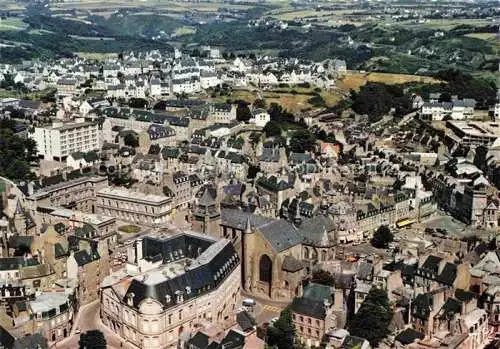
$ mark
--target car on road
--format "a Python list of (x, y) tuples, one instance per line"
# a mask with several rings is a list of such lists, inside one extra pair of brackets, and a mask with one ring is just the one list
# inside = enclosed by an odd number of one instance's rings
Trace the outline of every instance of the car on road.
[(242, 305), (246, 307), (252, 307), (256, 305), (256, 301), (254, 299), (248, 298), (243, 300)]
[(75, 331), (76, 334), (80, 334), (81, 333), (81, 329), (77, 328)]

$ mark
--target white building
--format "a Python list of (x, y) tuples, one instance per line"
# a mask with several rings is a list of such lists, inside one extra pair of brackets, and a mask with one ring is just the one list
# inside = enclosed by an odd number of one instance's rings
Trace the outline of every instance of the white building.
[(189, 338), (189, 333), (197, 330), (199, 324), (212, 324), (226, 329), (236, 324), (236, 311), (240, 298), (241, 273), (238, 255), (231, 242), (225, 239), (216, 240), (209, 236), (192, 233), (178, 233), (173, 235), (147, 236), (138, 240), (129, 247), (126, 268), (128, 274), (137, 276), (120, 279), (112, 278), (103, 281), (101, 304), (103, 323), (120, 336), (141, 348), (150, 349), (184, 347), (183, 340)]
[(51, 159), (59, 161), (64, 159), (72, 153), (79, 152), (87, 152), (93, 150), (99, 149), (99, 135), (98, 124), (91, 122), (85, 122), (83, 118), (74, 120), (76, 122), (64, 123), (60, 122), (54, 123), (48, 127), (36, 127), (34, 133), (29, 133), (29, 137), (35, 140), (37, 144), (38, 155), (46, 159)]
[(250, 123), (254, 123), (256, 126), (263, 127), (270, 121), (270, 116), (268, 112), (262, 109), (257, 109), (253, 111), (253, 118), (249, 120)]

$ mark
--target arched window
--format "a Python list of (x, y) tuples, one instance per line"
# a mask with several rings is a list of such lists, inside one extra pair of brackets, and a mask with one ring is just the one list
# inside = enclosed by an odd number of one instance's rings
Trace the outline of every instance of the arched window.
[(311, 259), (316, 260), (317, 260), (318, 256), (317, 251), (314, 249), (312, 249), (312, 252)]
[(262, 255), (259, 265), (259, 280), (263, 282), (270, 283), (271, 283), (272, 279), (272, 262), (270, 258), (266, 255)]
[(304, 259), (309, 259), (309, 249), (306, 247), (304, 247), (303, 254)]
[(321, 253), (321, 259), (322, 261), (326, 261), (327, 259), (327, 252), (326, 250), (322, 250)]

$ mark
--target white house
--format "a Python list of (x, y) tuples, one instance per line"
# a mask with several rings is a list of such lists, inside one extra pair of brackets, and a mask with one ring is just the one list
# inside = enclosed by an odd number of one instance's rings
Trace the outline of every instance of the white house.
[(256, 126), (263, 127), (270, 121), (270, 114), (266, 111), (263, 109), (255, 109), (253, 112), (253, 118), (251, 118), (249, 122), (255, 124)]
[(80, 105), (79, 109), (80, 113), (84, 116), (88, 115), (91, 110), (93, 110), (93, 107), (87, 102), (89, 101), (85, 101)]
[(220, 80), (215, 72), (202, 71), (200, 75), (200, 87), (203, 89), (207, 89), (211, 87), (214, 87), (220, 84)]

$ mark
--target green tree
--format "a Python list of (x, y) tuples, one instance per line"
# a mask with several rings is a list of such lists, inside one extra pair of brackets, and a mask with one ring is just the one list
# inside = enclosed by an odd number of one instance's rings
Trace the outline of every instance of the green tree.
[(129, 101), (129, 106), (132, 108), (139, 108), (137, 109), (143, 108), (147, 108), (148, 106), (148, 102), (146, 99), (140, 98), (131, 98)]
[(247, 102), (243, 101), (239, 101), (238, 104), (236, 112), (236, 117), (238, 121), (248, 122), (251, 118), (252, 114), (249, 107)]
[(393, 312), (389, 305), (387, 294), (385, 291), (377, 288), (372, 288), (363, 302), (360, 308), (348, 325), (348, 329), (351, 335), (357, 336), (367, 339), (370, 343), (372, 347), (377, 347), (381, 340), (385, 338), (390, 332), (388, 328), (393, 316)]
[(139, 142), (138, 138), (135, 134), (131, 133), (128, 133), (124, 138), (124, 144), (129, 147), (135, 148), (139, 146)]
[[(261, 138), (261, 134), (257, 132), (252, 132), (249, 137), (252, 148), (255, 148), (259, 142)], [(267, 124), (266, 125), (267, 127)]]
[(81, 349), (105, 349), (106, 347), (106, 340), (103, 333), (101, 331), (97, 330), (90, 330), (85, 333), (80, 334), (79, 347)]
[(309, 130), (303, 129), (299, 129), (292, 134), (290, 141), (290, 150), (293, 152), (297, 152), (302, 153), (307, 151), (311, 151), (315, 150), (316, 140), (313, 134)]
[(247, 174), (247, 178), (250, 179), (254, 179), (259, 171), (261, 170), (260, 167), (260, 166), (249, 165), (248, 171)]
[(333, 275), (329, 272), (325, 270), (319, 269), (320, 270), (316, 270), (313, 272), (311, 282), (329, 286), (334, 286), (335, 284), (335, 280)]
[(266, 108), (266, 103), (264, 99), (258, 99), (260, 98), (256, 99), (253, 103), (253, 107), (255, 108), (264, 109)]
[(294, 344), (295, 328), (292, 319), (292, 312), (290, 307), (286, 307), (281, 313), (279, 318), (273, 325), (268, 328), (268, 344), (272, 346), (276, 346), (280, 349), (288, 349), (293, 348)]
[(373, 246), (377, 248), (387, 248), (389, 244), (393, 241), (394, 237), (391, 231), (388, 226), (384, 225), (381, 225), (374, 234), (370, 242), (371, 242), (372, 246)]
[(274, 121), (269, 121), (264, 127), (263, 131), (265, 132), (267, 138), (268, 137), (273, 137), (281, 135), (281, 127), (278, 122)]

